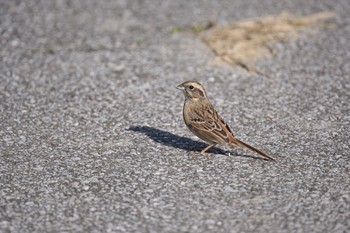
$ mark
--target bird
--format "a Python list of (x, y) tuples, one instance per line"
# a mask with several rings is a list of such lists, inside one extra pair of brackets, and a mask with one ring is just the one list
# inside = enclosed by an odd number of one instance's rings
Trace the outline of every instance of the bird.
[(265, 158), (265, 159), (274, 161), (275, 159), (270, 156), (266, 153), (246, 143), (235, 138), (230, 128), (224, 120), (220, 116), (214, 108), (208, 98), (205, 90), (202, 84), (197, 81), (186, 81), (176, 87), (183, 92), (185, 96), (185, 101), (183, 107), (183, 118), (186, 125), (191, 132), (198, 137), (208, 143), (207, 147), (200, 151), (200, 155), (204, 155), (206, 151), (218, 144), (223, 144), (232, 147), (239, 147), (244, 148), (259, 154)]

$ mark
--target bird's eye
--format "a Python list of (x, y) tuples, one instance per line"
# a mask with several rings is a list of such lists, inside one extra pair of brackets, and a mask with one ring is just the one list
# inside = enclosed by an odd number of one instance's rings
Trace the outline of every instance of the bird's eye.
[(189, 87), (190, 90), (193, 90), (194, 88), (191, 84)]

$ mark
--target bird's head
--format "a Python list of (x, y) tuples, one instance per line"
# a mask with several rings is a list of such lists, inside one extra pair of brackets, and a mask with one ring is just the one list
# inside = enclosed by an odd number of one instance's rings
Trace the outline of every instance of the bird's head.
[(199, 82), (195, 81), (187, 81), (177, 86), (177, 89), (182, 90), (186, 98), (186, 99), (195, 100), (207, 99), (207, 96), (204, 88)]

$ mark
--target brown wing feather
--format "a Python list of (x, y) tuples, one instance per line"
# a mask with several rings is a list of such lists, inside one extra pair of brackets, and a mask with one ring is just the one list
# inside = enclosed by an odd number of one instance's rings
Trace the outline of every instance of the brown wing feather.
[(201, 108), (192, 108), (188, 115), (189, 115), (189, 121), (190, 127), (192, 127), (191, 131), (195, 133), (199, 137), (205, 140), (215, 143), (230, 143), (230, 138), (229, 134), (232, 135), (231, 131), (227, 125), (210, 104), (204, 104), (199, 106)]

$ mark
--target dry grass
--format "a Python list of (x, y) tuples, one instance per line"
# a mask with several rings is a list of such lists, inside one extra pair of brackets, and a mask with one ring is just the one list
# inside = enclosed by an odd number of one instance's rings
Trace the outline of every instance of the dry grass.
[(214, 52), (219, 60), (234, 66), (238, 65), (250, 71), (256, 71), (249, 67), (249, 63), (253, 62), (257, 59), (272, 53), (271, 45), (272, 46), (274, 42), (286, 42), (297, 37), (301, 29), (315, 25), (318, 21), (329, 19), (334, 17), (334, 14), (327, 12), (323, 12), (303, 17), (294, 16), (285, 12), (277, 16), (270, 16), (254, 20), (250, 20), (237, 22), (222, 28), (214, 28), (207, 31), (201, 36), (203, 40)]

